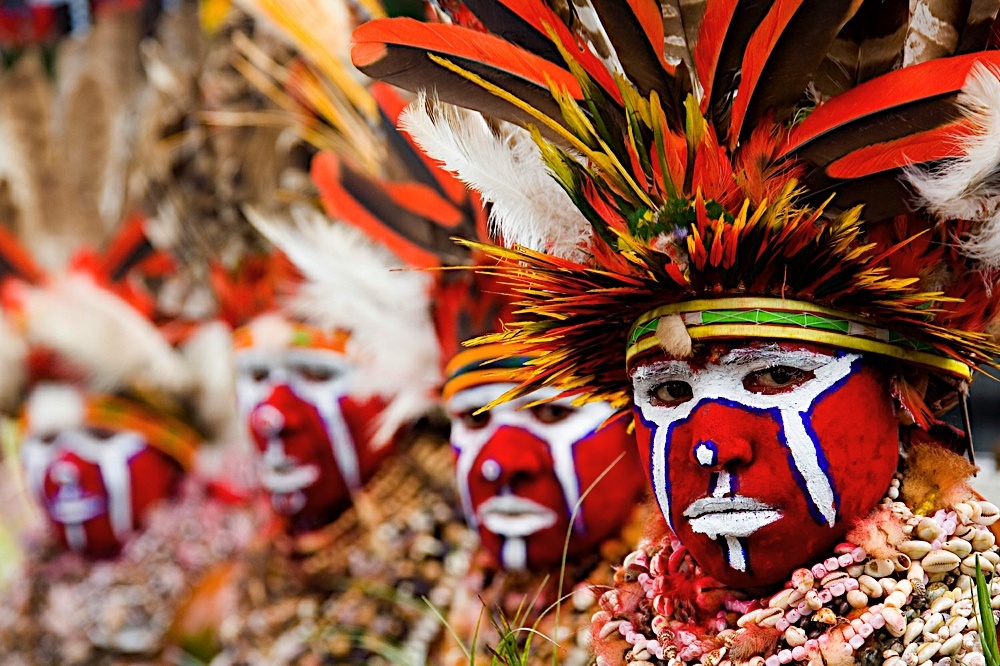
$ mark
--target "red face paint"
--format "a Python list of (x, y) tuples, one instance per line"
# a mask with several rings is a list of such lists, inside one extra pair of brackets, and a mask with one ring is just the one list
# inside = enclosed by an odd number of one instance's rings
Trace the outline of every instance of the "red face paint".
[(566, 553), (569, 561), (594, 550), (602, 541), (617, 534), (631, 514), (643, 489), (634, 438), (627, 432), (628, 416), (621, 416), (598, 428), (613, 412), (605, 403), (576, 408), (559, 403), (526, 409), (517, 408), (533, 397), (499, 406), (477, 416), (472, 413), (490, 400), (480, 389), (497, 392), (497, 384), (460, 392), (448, 403), (453, 419), (452, 444), (458, 454), (457, 479), (471, 524), (476, 524), (484, 547), (506, 568), (552, 568), (560, 565), (572, 513), (579, 498), (607, 471), (581, 504)]
[(898, 447), (897, 423), (886, 376), (858, 355), (837, 354), (802, 345), (774, 344), (727, 351), (711, 362), (650, 361), (639, 365), (633, 374), (638, 442), (657, 500), (679, 538), (707, 573), (726, 584), (741, 588), (777, 583), (794, 569), (827, 553), (856, 520), (867, 514), (884, 494), (896, 467)]
[(322, 415), (316, 404), (302, 398), (288, 386), (283, 384), (275, 387), (269, 396), (249, 413), (250, 430), (260, 454), (262, 482), (271, 497), (272, 505), (277, 512), (289, 516), (291, 528), (295, 531), (314, 529), (331, 522), (350, 504), (350, 494), (372, 475), (380, 462), (391, 450), (391, 446), (376, 448), (370, 445), (370, 436), (383, 406), (378, 400), (358, 401), (346, 396), (331, 395)]
[(102, 439), (90, 437), (83, 431), (64, 441), (44, 472), (42, 489), (44, 509), (56, 536), (64, 546), (91, 557), (109, 557), (118, 553), (125, 540), (132, 532), (140, 529), (146, 512), (152, 505), (173, 495), (181, 478), (181, 469), (172, 459), (128, 433), (127, 439), (113, 437)]

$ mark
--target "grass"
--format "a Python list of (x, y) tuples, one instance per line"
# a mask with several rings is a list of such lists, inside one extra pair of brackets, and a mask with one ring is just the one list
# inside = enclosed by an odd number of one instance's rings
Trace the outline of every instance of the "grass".
[[(572, 596), (572, 592), (560, 596), (541, 613), (530, 627), (524, 625), (549, 580), (547, 575), (532, 600), (526, 607), (523, 600), (513, 618), (508, 618), (501, 608), (489, 609), (484, 603), (470, 644), (466, 646), (444, 616), (425, 599), (455, 641), (459, 645), (469, 662), (469, 666), (476, 666), (476, 659), (480, 629), (484, 611), (488, 612), (490, 622), (499, 637), (497, 646), (487, 646), (492, 656), (490, 666), (526, 666), (533, 653), (533, 640), (538, 639), (549, 642), (554, 648), (552, 655), (552, 666), (557, 666), (560, 646), (554, 638), (539, 631), (538, 626), (545, 617), (554, 612), (555, 627), (559, 627), (562, 603)], [(557, 590), (562, 591), (565, 581), (568, 551), (573, 528), (583, 503), (595, 487), (626, 455), (623, 451), (590, 485), (581, 495), (572, 510), (562, 553)], [(987, 666), (1000, 666), (992, 664)]]
[(979, 635), (987, 666), (998, 666), (1000, 662), (1000, 651), (998, 647), (996, 626), (991, 601), (990, 586), (982, 572), (980, 564), (980, 558), (977, 553), (976, 558), (976, 578), (975, 576), (977, 614)]

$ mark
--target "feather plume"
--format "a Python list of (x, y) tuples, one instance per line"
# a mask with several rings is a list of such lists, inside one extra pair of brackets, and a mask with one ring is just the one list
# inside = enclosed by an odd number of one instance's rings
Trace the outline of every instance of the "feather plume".
[(929, 211), (943, 219), (963, 219), (981, 222), (961, 244), (965, 253), (989, 266), (1000, 267), (1000, 68), (978, 64), (971, 70), (957, 102), (964, 115), (975, 129), (963, 139), (961, 156), (947, 161), (938, 167), (908, 169), (905, 173), (907, 180), (922, 199), (922, 203)]
[(430, 275), (422, 271), (400, 270), (399, 262), (388, 250), (374, 244), (361, 232), (345, 224), (334, 223), (312, 208), (294, 207), (289, 221), (274, 220), (252, 209), (246, 211), (248, 219), (264, 236), (284, 253), (305, 277), (305, 281), (286, 305), (293, 316), (328, 330), (341, 329), (351, 333), (347, 354), (361, 368), (352, 391), (363, 397), (378, 395), (389, 401), (373, 436), (377, 443), (386, 443), (402, 425), (428, 412), (433, 406), (432, 394), (440, 381), (439, 348), (429, 308)]
[(24, 309), (26, 325), (26, 339), (29, 344), (53, 349), (75, 367), (85, 372), (94, 391), (111, 392), (125, 388), (154, 389), (180, 395), (193, 387), (193, 378), (185, 362), (150, 321), (122, 300), (96, 284), (87, 275), (70, 273), (56, 278), (44, 288), (26, 287), (17, 297)]
[(591, 226), (545, 167), (539, 155), (539, 149), (527, 131), (504, 122), (496, 133), (480, 114), (440, 103), (421, 94), (401, 118), (401, 127), (412, 136), (425, 152), (482, 195), (485, 201), (492, 203), (490, 222), (493, 232), (509, 245), (518, 245), (576, 260), (582, 257), (581, 247), (590, 239)]
[(25, 360), (27, 356), (27, 345), (7, 317), (0, 313), (0, 363), (5, 370), (0, 375), (0, 409), (5, 413), (9, 413), (16, 408), (25, 380)]

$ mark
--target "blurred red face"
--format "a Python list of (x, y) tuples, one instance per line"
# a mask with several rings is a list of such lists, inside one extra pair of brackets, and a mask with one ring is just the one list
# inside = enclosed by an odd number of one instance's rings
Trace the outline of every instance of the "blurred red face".
[(607, 469), (607, 473), (583, 501), (572, 528), (568, 553), (569, 560), (594, 549), (604, 540), (617, 534), (632, 512), (644, 488), (634, 438), (626, 432), (629, 420), (626, 414), (599, 428), (614, 412), (607, 403), (593, 403), (577, 409), (562, 401), (524, 409), (519, 408), (541, 397), (538, 393), (507, 403), (476, 416), (475, 412), (511, 387), (506, 384), (492, 384), (463, 390), (449, 400), (448, 409), (452, 418), (451, 442), (457, 454), (457, 480), (469, 523), (477, 527), (484, 546), (506, 569), (549, 568), (560, 565), (572, 513), (581, 497)]
[(68, 548), (92, 557), (107, 557), (117, 554), (127, 537), (141, 527), (145, 513), (155, 503), (173, 495), (181, 478), (181, 469), (172, 459), (147, 444), (139, 433), (128, 431), (97, 431), (85, 428), (73, 428), (26, 441), (23, 446), (33, 450), (34, 461), (28, 467), (29, 482), (34, 487), (56, 536)]
[(316, 349), (294, 349), (266, 353), (243, 352), (240, 357), (237, 390), (241, 412), (247, 420), (250, 432), (261, 455), (260, 470), (262, 484), (270, 495), (274, 511), (290, 517), (290, 528), (296, 531), (313, 529), (333, 521), (350, 503), (351, 493), (360, 488), (392, 447), (371, 447), (370, 438), (383, 405), (377, 400), (358, 401), (348, 395), (352, 367), (340, 353)]
[(677, 536), (709, 575), (730, 586), (750, 587), (777, 583), (797, 567), (823, 557), (856, 520), (868, 514), (883, 495), (897, 466), (898, 425), (886, 376), (859, 355), (796, 344), (761, 344), (723, 350), (708, 359), (640, 362), (633, 373), (637, 438), (658, 504)]

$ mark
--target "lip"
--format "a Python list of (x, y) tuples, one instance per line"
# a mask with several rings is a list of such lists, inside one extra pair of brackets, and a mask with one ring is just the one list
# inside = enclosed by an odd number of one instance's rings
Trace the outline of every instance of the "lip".
[(782, 513), (774, 507), (749, 497), (736, 495), (732, 497), (707, 497), (692, 502), (685, 510), (683, 515), (690, 519), (689, 524), (694, 532), (705, 534), (714, 539), (721, 537), (733, 537), (742, 538), (747, 537), (763, 527), (782, 518)]
[(558, 513), (534, 501), (515, 495), (504, 495), (491, 498), (478, 507), (477, 517), (482, 525), (491, 532), (506, 537), (525, 537), (552, 526), (558, 521)]
[(315, 465), (285, 464), (278, 466), (265, 464), (261, 466), (260, 480), (263, 487), (272, 494), (292, 494), (313, 485), (319, 478), (319, 469)]
[(82, 524), (105, 513), (105, 503), (101, 497), (93, 495), (88, 495), (80, 497), (68, 498), (58, 496), (50, 502), (50, 514), (53, 520), (64, 525), (77, 525)]

